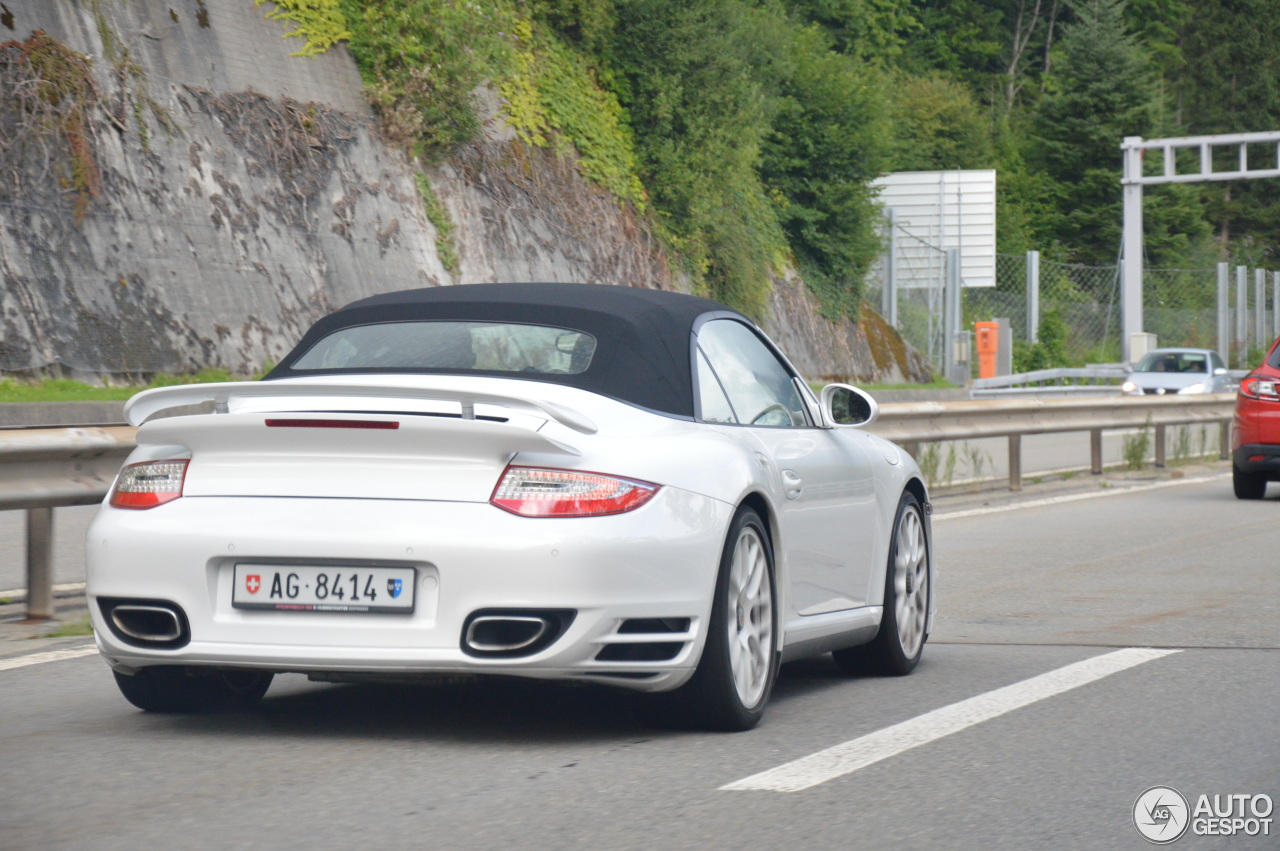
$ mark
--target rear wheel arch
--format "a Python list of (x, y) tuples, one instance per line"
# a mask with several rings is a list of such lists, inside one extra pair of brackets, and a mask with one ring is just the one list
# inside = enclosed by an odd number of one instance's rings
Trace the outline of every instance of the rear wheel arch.
[(740, 503), (728, 528), (721, 556), (703, 650), (692, 677), (677, 689), (638, 696), (636, 707), (643, 719), (665, 726), (723, 731), (742, 731), (755, 727), (765, 711), (780, 664), (777, 639), (782, 621), (778, 606), (776, 566), (766, 521), (748, 501)]

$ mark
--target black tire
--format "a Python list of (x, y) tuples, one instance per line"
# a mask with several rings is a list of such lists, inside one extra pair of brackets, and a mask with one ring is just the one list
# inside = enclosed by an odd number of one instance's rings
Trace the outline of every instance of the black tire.
[(1262, 500), (1265, 496), (1268, 479), (1265, 473), (1251, 473), (1242, 470), (1233, 463), (1233, 487), (1236, 498), (1243, 500)]
[[(731, 524), (722, 553), (705, 645), (694, 675), (685, 685), (671, 692), (641, 695), (638, 707), (642, 719), (662, 726), (729, 732), (746, 731), (756, 726), (762, 718), (778, 673), (780, 655), (777, 650), (778, 610), (773, 553), (765, 525), (753, 509), (742, 507)], [(741, 566), (749, 561), (748, 573), (759, 593), (767, 588), (767, 599), (752, 599), (750, 588), (734, 590), (733, 583), (741, 573), (735, 569), (735, 559), (741, 558)], [(747, 645), (747, 657), (733, 649), (734, 642)], [(750, 604), (746, 610), (740, 606), (745, 598)], [(731, 597), (735, 600), (730, 618)], [(739, 662), (735, 674), (734, 656)]]
[[(932, 590), (929, 572), (930, 552), (921, 507), (915, 495), (908, 491), (903, 493), (895, 517), (890, 544), (883, 601), (884, 611), (878, 632), (870, 643), (833, 652), (833, 658), (844, 672), (853, 675), (872, 674), (898, 676), (909, 674), (919, 663), (927, 637), (925, 632)], [(902, 543), (908, 543), (912, 548), (899, 564), (899, 550)], [(906, 624), (910, 640), (904, 639), (899, 620)]]
[(114, 671), (116, 683), (124, 697), (133, 705), (145, 711), (163, 713), (205, 713), (245, 711), (258, 705), (273, 680), (273, 673), (247, 670), (223, 671), (196, 671), (179, 667), (157, 666), (142, 669), (130, 676)]

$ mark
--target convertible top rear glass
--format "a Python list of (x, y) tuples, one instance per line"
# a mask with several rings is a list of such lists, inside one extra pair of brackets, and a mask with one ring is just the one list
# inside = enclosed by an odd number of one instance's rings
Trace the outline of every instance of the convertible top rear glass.
[(579, 374), (588, 367), (596, 348), (596, 338), (583, 332), (537, 325), (444, 321), (380, 323), (342, 328), (321, 339), (293, 363), (293, 370), (308, 370), (355, 368), (404, 368), (457, 369), (546, 374)]
[[(700, 318), (712, 315), (751, 323), (744, 316), (716, 302), (684, 294), (620, 286), (532, 283), (455, 285), (388, 293), (357, 301), (318, 321), (266, 379), (333, 374), (404, 373), (493, 375), (572, 385), (660, 413), (692, 418), (694, 414), (690, 337)], [(547, 361), (536, 355), (513, 355), (495, 343), (489, 350), (475, 344), (484, 333), (506, 338), (512, 349), (537, 336)], [(468, 365), (451, 353), (445, 337), (461, 328), (471, 336), (475, 362)]]

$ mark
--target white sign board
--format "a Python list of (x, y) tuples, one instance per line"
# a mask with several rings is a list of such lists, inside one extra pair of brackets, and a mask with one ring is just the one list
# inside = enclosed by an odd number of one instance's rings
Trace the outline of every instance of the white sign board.
[(996, 172), (992, 170), (954, 170), (948, 171), (891, 173), (871, 182), (879, 191), (879, 200), (886, 210), (893, 210), (896, 224), (896, 285), (904, 288), (938, 286), (942, 279), (945, 250), (959, 249), (961, 256), (961, 284), (967, 287), (993, 287), (996, 282)]

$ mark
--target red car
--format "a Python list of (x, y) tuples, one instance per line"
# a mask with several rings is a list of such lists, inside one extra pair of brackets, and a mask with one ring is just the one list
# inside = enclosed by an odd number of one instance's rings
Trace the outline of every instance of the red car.
[(1233, 482), (1235, 494), (1240, 499), (1263, 499), (1268, 481), (1280, 480), (1280, 338), (1273, 345), (1262, 363), (1239, 383), (1232, 433)]

